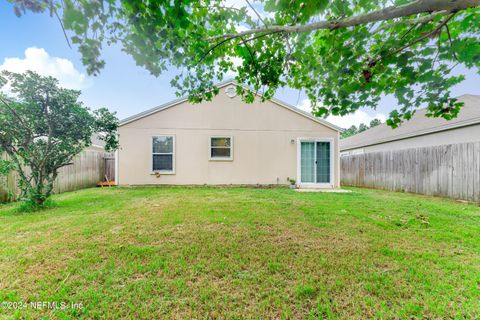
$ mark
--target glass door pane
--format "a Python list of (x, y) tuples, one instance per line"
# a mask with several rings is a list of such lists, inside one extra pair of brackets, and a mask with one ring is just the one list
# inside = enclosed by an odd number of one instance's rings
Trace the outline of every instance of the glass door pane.
[(316, 183), (330, 183), (330, 142), (316, 142)]
[(301, 183), (315, 183), (315, 142), (301, 142)]

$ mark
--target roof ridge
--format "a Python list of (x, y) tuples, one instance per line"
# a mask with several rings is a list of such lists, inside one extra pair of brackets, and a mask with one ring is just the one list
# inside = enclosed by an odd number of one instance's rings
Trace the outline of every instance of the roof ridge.
[(447, 120), (440, 117), (425, 117), (422, 113), (427, 108), (418, 109), (416, 114), (410, 120), (406, 121), (396, 129), (385, 129), (388, 127), (385, 123), (380, 126), (372, 128), (350, 137), (341, 140), (340, 144), (341, 150), (348, 150), (365, 147), (372, 145), (386, 143), (393, 141), (401, 140), (410, 138), (467, 126), (480, 124), (480, 100), (480, 96), (470, 95), (463, 95), (455, 98), (462, 98), (468, 96), (474, 96), (475, 100), (465, 100), (464, 111), (459, 114), (457, 118)]
[[(128, 117), (120, 121), (120, 126), (124, 125), (142, 118), (161, 111), (174, 106), (183, 102), (188, 101), (188, 97), (184, 96), (165, 103), (136, 114)], [(285, 108), (289, 109), (294, 112), (309, 118), (310, 119), (326, 126), (332, 129), (340, 132), (344, 131), (344, 129), (331, 123), (326, 120), (316, 117), (313, 115), (292, 105), (277, 98), (273, 97), (273, 98), (267, 100)], [(233, 79), (229, 79), (215, 84), (216, 88), (222, 88), (230, 84), (239, 85), (243, 87), (248, 90), (254, 91), (257, 96), (264, 97), (261, 93), (257, 92), (248, 86), (246, 85), (240, 84)]]

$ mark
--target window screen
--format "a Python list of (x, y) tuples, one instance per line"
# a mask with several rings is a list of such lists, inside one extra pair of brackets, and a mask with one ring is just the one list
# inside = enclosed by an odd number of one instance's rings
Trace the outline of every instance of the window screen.
[(174, 136), (154, 136), (152, 142), (152, 171), (158, 171), (171, 172), (173, 171), (174, 151)]
[(213, 159), (232, 159), (233, 154), (232, 149), (233, 149), (232, 138), (230, 137), (211, 137), (210, 144), (210, 158)]

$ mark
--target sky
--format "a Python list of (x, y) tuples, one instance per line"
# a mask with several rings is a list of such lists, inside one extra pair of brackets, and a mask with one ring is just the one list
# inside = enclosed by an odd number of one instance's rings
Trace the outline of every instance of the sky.
[[(10, 4), (6, 1), (0, 1), (0, 37), (1, 41), (0, 52), (0, 70), (7, 70), (15, 72), (22, 72), (26, 70), (32, 70), (44, 75), (51, 75), (59, 79), (62, 86), (82, 90), (81, 100), (89, 107), (93, 109), (104, 107), (117, 112), (117, 116), (122, 119), (164, 103), (176, 98), (175, 91), (170, 85), (170, 81), (176, 74), (175, 70), (170, 70), (157, 77), (152, 76), (144, 69), (135, 65), (134, 60), (128, 55), (122, 52), (119, 46), (106, 47), (103, 52), (103, 57), (106, 62), (106, 66), (98, 77), (88, 76), (84, 67), (81, 62), (81, 56), (75, 48), (69, 48), (58, 21), (47, 14), (38, 14), (28, 13), (20, 18), (16, 17)], [(395, 108), (395, 99), (391, 97), (384, 97), (376, 110), (368, 109), (362, 109), (353, 114), (342, 117), (330, 117), (326, 120), (346, 129), (354, 124), (367, 123), (376, 117), (384, 122), (390, 111)], [(457, 68), (456, 73), (466, 74), (466, 80), (452, 89), (453, 96), (465, 94), (480, 94), (480, 76), (472, 70)], [(289, 88), (278, 89), (276, 94), (277, 98), (310, 112), (310, 105), (308, 99), (297, 91)]]

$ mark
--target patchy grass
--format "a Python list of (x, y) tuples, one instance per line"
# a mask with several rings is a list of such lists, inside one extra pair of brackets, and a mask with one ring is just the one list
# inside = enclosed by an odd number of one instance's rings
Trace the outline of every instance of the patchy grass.
[[(0, 302), (26, 302), (26, 309), (7, 309), (12, 304), (4, 303), (0, 308), (0, 317), (69, 319), (73, 317), (94, 318), (301, 318), (480, 318), (480, 207), (446, 200), (372, 190), (352, 189), (353, 193), (298, 193), (288, 189), (218, 188), (201, 187), (197, 188), (166, 187), (162, 188), (133, 188), (91, 189), (54, 196), (57, 206), (37, 213), (20, 214), (16, 209), (18, 204), (0, 205)], [(27, 304), (33, 301), (83, 303), (83, 308), (50, 309), (46, 307), (34, 308)]]

